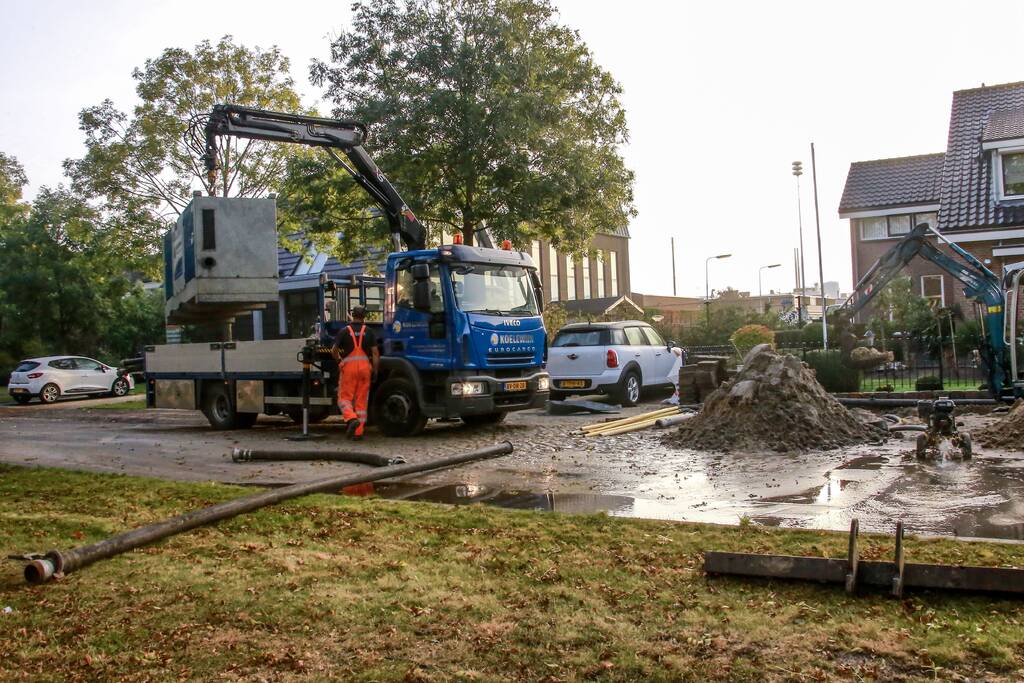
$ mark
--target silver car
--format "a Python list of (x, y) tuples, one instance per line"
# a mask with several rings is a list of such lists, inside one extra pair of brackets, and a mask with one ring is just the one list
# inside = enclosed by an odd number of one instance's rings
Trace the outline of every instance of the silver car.
[(551, 377), (551, 397), (556, 400), (572, 394), (606, 394), (626, 407), (638, 404), (643, 390), (673, 386), (668, 375), (676, 362), (670, 346), (647, 322), (635, 321), (576, 323), (563, 327), (555, 337), (549, 350), (547, 368)]
[(90, 358), (69, 356), (51, 356), (22, 360), (14, 370), (8, 384), (8, 392), (17, 403), (26, 404), (33, 398), (39, 398), (42, 403), (55, 403), (61, 396), (100, 395), (125, 396), (134, 388), (134, 380), (130, 374)]

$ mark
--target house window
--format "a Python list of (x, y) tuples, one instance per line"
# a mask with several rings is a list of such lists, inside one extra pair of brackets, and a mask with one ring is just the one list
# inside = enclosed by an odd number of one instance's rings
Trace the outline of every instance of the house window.
[(937, 228), (937, 213), (931, 211), (930, 213), (914, 214), (913, 227), (915, 227), (923, 223), (927, 223), (932, 229)]
[(604, 260), (605, 262), (607, 256), (599, 254), (600, 257), (596, 262), (597, 297), (602, 298), (607, 296), (605, 285)]
[(583, 298), (588, 299), (592, 298), (591, 289), (590, 262), (589, 257), (585, 257), (582, 261), (582, 276)]
[(945, 306), (944, 295), (944, 281), (942, 275), (926, 275), (921, 277), (921, 295), (935, 306), (941, 307)]
[(557, 253), (554, 247), (549, 245), (549, 301), (559, 301), (558, 262)]
[(535, 266), (538, 270), (538, 273), (541, 266), (541, 248), (540, 241), (534, 239), (531, 243), (531, 257)]
[(619, 296), (618, 282), (617, 259), (617, 252), (611, 251), (613, 252), (609, 252), (610, 270), (610, 296)]
[(888, 216), (888, 232), (889, 236), (900, 236), (905, 235), (911, 231), (911, 215), (900, 215), (896, 216)]
[(1024, 196), (1024, 152), (1016, 152), (1000, 155), (1002, 175), (1002, 195), (1004, 198)]
[(566, 278), (567, 288), (567, 300), (571, 301), (576, 299), (576, 286), (575, 265), (570, 256), (566, 255), (565, 258)]
[(861, 240), (869, 240), (884, 239), (888, 236), (887, 227), (887, 217), (877, 217), (858, 219)]

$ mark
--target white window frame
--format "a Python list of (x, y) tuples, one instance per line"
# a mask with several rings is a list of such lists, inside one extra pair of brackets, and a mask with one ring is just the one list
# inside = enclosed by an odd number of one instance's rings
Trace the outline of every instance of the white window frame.
[(565, 255), (565, 262), (566, 278), (567, 292), (566, 301), (572, 301), (577, 299), (576, 286), (576, 280), (575, 263), (570, 255)]
[(582, 297), (584, 299), (592, 299), (591, 280), (591, 266), (589, 256), (585, 256), (581, 262)]
[(559, 268), (557, 250), (551, 245), (549, 245), (549, 297), (549, 301), (555, 302), (559, 301)]
[[(867, 216), (862, 216), (854, 219), (856, 223), (858, 240), (862, 242), (871, 242), (900, 239), (906, 236), (909, 232), (893, 234), (891, 223), (893, 219), (908, 217), (910, 218), (910, 231), (916, 228), (919, 222), (916, 216), (922, 216), (926, 214), (936, 214), (936, 223), (937, 221), (937, 211), (931, 210), (922, 210), (915, 212), (906, 212), (883, 215)], [(880, 219), (885, 218), (885, 236), (879, 237), (864, 237), (863, 226), (861, 221), (868, 219)]]
[(609, 251), (610, 271), (610, 295), (614, 297), (619, 296), (617, 263), (617, 251)]
[(938, 278), (940, 283), (940, 307), (944, 308), (946, 306), (945, 297), (945, 287), (944, 289), (945, 278), (941, 275), (932, 274), (930, 275), (924, 275), (920, 276), (920, 291), (922, 298), (933, 299), (934, 296), (925, 295), (925, 278)]
[(607, 295), (604, 270), (605, 252), (599, 252), (599, 257), (595, 262), (597, 271), (596, 274), (598, 298), (605, 298)]
[(993, 176), (995, 179), (995, 192), (997, 200), (1009, 200), (1024, 199), (1024, 194), (1008, 195), (1004, 193), (1003, 155), (1024, 153), (1024, 146), (1016, 146), (997, 149), (993, 155), (993, 164), (994, 162)]

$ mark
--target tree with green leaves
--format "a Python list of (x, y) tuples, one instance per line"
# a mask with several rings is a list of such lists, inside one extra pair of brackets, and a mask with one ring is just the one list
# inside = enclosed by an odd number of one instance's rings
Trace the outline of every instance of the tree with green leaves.
[[(364, 120), (372, 129), (367, 146), (418, 216), (434, 230), (460, 234), (472, 244), (475, 230), (487, 225), (499, 239), (508, 238), (522, 246), (535, 237), (550, 240), (569, 253), (586, 251), (594, 232), (625, 226), (633, 215), (633, 173), (626, 168), (618, 149), (628, 138), (620, 85), (597, 64), (576, 31), (562, 25), (548, 0), (370, 0), (355, 4), (351, 28), (333, 40), (331, 59), (311, 66), (312, 83), (324, 86), (336, 116)], [(309, 157), (294, 162), (281, 202), (294, 216), (350, 218), (346, 238), (338, 250), (342, 255), (364, 243), (384, 244), (387, 230), (370, 216), (352, 212), (353, 205), (365, 207), (367, 199), (351, 200), (354, 189), (342, 171)]]
[(27, 210), (27, 205), (21, 202), (23, 188), (28, 181), (23, 167), (15, 157), (0, 152), (0, 221), (8, 220), (16, 214), (22, 213)]
[(80, 127), (85, 134), (86, 154), (83, 158), (65, 161), (64, 167), (75, 191), (85, 197), (101, 199), (106, 221), (116, 215), (133, 250), (147, 242), (150, 254), (155, 253), (156, 235), (188, 205), (193, 188), (218, 196), (257, 197), (274, 189), (283, 175), (288, 155), (294, 153), (289, 146), (256, 141), (223, 140), (219, 150), (220, 171), (209, 179), (201, 160), (203, 150), (200, 142), (204, 118), (216, 103), (229, 103), (285, 111), (300, 111), (300, 101), (289, 73), (289, 61), (276, 47), (266, 50), (236, 44), (230, 35), (215, 44), (204, 40), (192, 50), (171, 47), (132, 72), (140, 102), (130, 114), (118, 109), (110, 99), (80, 112)]

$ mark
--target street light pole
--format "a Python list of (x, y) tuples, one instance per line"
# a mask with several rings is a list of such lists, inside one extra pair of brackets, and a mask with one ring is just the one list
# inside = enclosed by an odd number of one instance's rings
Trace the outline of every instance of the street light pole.
[(759, 268), (758, 276), (759, 292), (759, 297), (763, 297), (762, 282), (762, 274), (763, 270), (768, 269), (780, 267), (782, 265), (779, 263), (774, 263), (776, 264), (766, 265)]
[(799, 244), (799, 255), (800, 277), (799, 287), (801, 291), (797, 292), (798, 324), (802, 324), (804, 316), (804, 310), (802, 302), (802, 291), (806, 286), (804, 263), (804, 249), (802, 229), (802, 207), (799, 178), (802, 174), (802, 162), (795, 160), (792, 164), (792, 173), (796, 178), (798, 206)]
[(819, 268), (819, 280), (822, 305), (822, 327), (823, 349), (827, 349), (828, 339), (826, 313), (826, 300), (824, 287), (823, 268), (823, 261), (821, 240), (819, 210), (817, 184), (816, 175), (816, 164), (814, 143), (811, 141), (812, 172), (812, 176), (814, 192), (815, 216), (817, 236), (817, 241)]
[(705, 272), (706, 286), (705, 306), (706, 308), (706, 324), (710, 327), (710, 297), (708, 268), (710, 260), (727, 258), (732, 256), (730, 254), (721, 254), (706, 258)]

